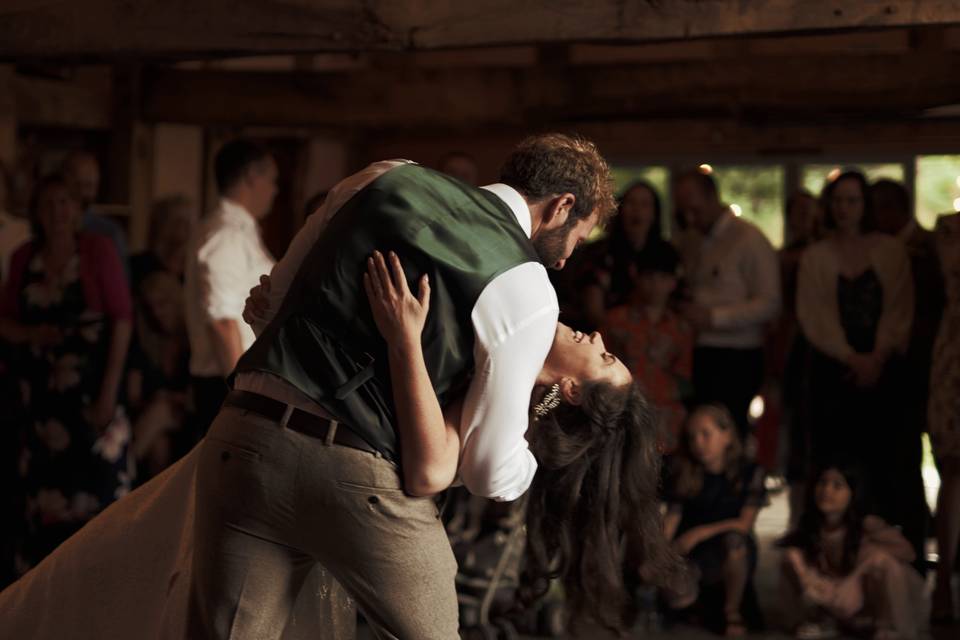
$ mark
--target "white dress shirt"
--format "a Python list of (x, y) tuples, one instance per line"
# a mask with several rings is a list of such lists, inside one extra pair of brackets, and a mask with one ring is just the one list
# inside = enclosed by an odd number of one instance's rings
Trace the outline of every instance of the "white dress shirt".
[(781, 301), (779, 261), (776, 252), (768, 240), (756, 226), (726, 211), (715, 223), (709, 233), (703, 237), (696, 262), (690, 275), (690, 283), (693, 301), (709, 309), (711, 328), (699, 332), (697, 346), (748, 349), (763, 347), (766, 325), (779, 313)]
[[(537, 465), (525, 438), (531, 392), (555, 337), (559, 311), (558, 300), (541, 263), (524, 263), (496, 277), (485, 287), (475, 304), (471, 316), (475, 334), (475, 374), (465, 396), (460, 428), (461, 448), (459, 475), (465, 486), (476, 495), (505, 501), (519, 498), (531, 484)], [(309, 218), (271, 274), (270, 309), (278, 309), (300, 265), (319, 237), (331, 217), (356, 193), (382, 174), (409, 161), (394, 160), (374, 163), (362, 171), (347, 178), (332, 189), (323, 207)], [(324, 411), (305, 395), (280, 378), (264, 373), (243, 373), (236, 378), (235, 388), (269, 396), (305, 410), (322, 415)], [(497, 184), (484, 187), (507, 204), (529, 237), (532, 226), (530, 212), (522, 196), (508, 185)], [(264, 328), (262, 324), (256, 327), (258, 334)]]
[(269, 271), (276, 263), (262, 242), (256, 220), (246, 209), (225, 198), (220, 201), (218, 208), (197, 224), (189, 240), (185, 273), (186, 320), (191, 351), (190, 362), (190, 375), (201, 377), (227, 376), (230, 372), (223, 370), (213, 340), (212, 321), (227, 319), (236, 321), (240, 334), (242, 349), (247, 350), (255, 340), (255, 333), (242, 319), (243, 308), (250, 289), (257, 284), (260, 275)]

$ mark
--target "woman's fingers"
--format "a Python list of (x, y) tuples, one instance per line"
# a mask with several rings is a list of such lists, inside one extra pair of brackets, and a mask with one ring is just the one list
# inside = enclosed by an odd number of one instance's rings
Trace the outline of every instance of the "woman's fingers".
[(380, 281), (380, 285), (385, 293), (393, 293), (395, 288), (393, 285), (383, 254), (378, 251), (375, 251), (373, 256), (377, 275)]
[(389, 254), (390, 265), (393, 279), (392, 281), (394, 286), (404, 295), (409, 295), (410, 293), (404, 272), (398, 256), (392, 251)]
[(430, 297), (431, 292), (429, 282), (429, 278), (427, 274), (424, 274), (420, 279), (418, 300), (422, 308), (425, 310), (429, 307)]
[(383, 285), (380, 280), (379, 273), (376, 266), (375, 259), (372, 255), (367, 261), (367, 270), (366, 274), (373, 292), (377, 298), (381, 298), (383, 294)]

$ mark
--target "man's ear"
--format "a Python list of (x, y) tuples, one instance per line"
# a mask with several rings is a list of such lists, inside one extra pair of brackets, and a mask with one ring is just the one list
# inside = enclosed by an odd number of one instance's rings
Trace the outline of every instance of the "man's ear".
[(553, 229), (561, 228), (568, 220), (577, 197), (570, 193), (564, 193), (549, 200), (544, 210), (543, 217), (544, 228)]
[(572, 405), (580, 405), (582, 401), (581, 387), (577, 381), (570, 377), (566, 377), (560, 380), (560, 386), (561, 394), (565, 402)]

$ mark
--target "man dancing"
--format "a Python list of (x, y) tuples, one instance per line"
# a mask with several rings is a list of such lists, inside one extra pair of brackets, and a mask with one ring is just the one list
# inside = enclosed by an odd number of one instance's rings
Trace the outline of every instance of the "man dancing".
[(429, 451), (405, 456), (397, 434), (386, 348), (369, 311), (361, 279), (368, 256), (378, 249), (396, 252), (409, 274), (427, 274), (432, 292), (430, 312), (422, 335), (423, 357), (441, 405), (462, 394), (459, 475), (471, 493), (501, 500), (514, 500), (528, 489), (537, 466), (525, 440), (530, 393), (557, 331), (558, 306), (544, 267), (561, 268), (573, 250), (613, 209), (608, 167), (592, 143), (554, 133), (525, 139), (506, 159), (499, 184), (477, 189), (439, 173), (402, 161), (376, 163), (333, 188), (321, 215), (312, 216), (272, 274), (272, 306), (277, 313), (237, 366), (234, 388), (204, 442), (197, 473), (197, 499), (190, 638), (280, 638), (306, 574), (317, 561), (330, 570), (355, 598), (381, 638), (457, 638), (456, 565), (433, 501), (427, 496), (445, 488), (448, 480), (431, 477)]

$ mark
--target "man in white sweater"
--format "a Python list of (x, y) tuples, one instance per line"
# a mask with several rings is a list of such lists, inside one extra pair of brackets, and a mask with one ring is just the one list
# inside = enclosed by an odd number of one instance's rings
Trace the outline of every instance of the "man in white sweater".
[(721, 403), (731, 411), (744, 438), (748, 431), (747, 415), (750, 403), (763, 383), (764, 362), (763, 351), (766, 327), (780, 311), (781, 299), (778, 258), (771, 244), (756, 226), (738, 217), (721, 202), (715, 180), (708, 174), (695, 170), (680, 174), (674, 182), (674, 199), (679, 211), (704, 236), (698, 253), (686, 275), (690, 289), (690, 299), (683, 306), (683, 314), (698, 331), (694, 360), (693, 380), (695, 397), (698, 403)]

